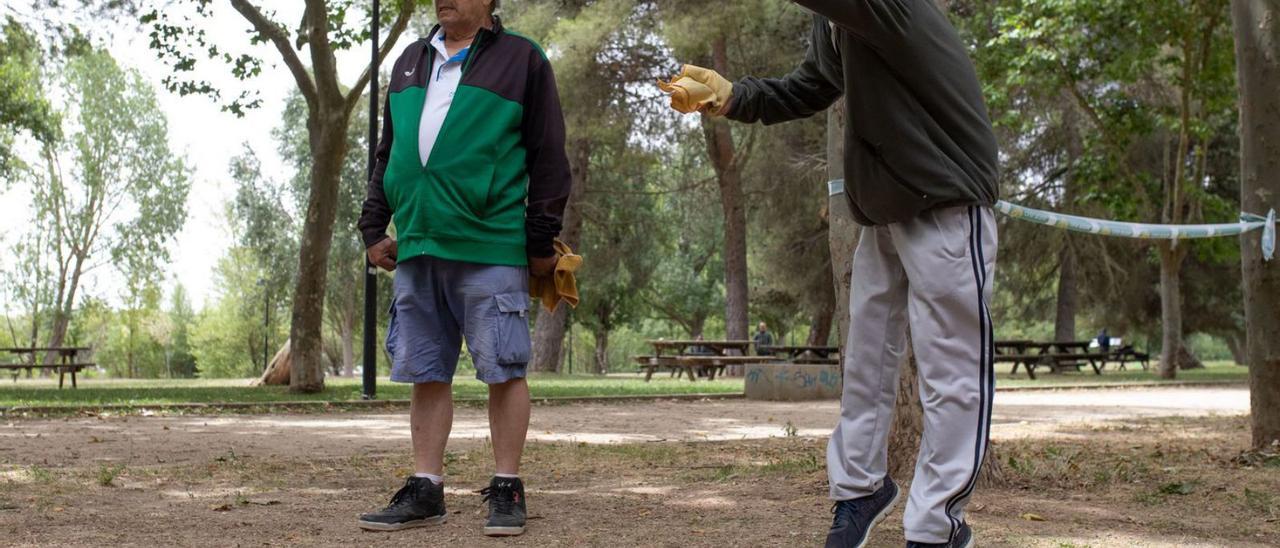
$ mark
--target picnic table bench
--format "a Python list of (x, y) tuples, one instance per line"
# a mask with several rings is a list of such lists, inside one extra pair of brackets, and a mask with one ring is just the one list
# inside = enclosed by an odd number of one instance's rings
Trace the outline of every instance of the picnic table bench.
[(839, 348), (832, 346), (794, 345), (772, 345), (756, 349), (762, 354), (779, 354), (784, 355), (790, 360), (796, 363), (823, 364), (830, 364), (839, 363), (835, 356), (839, 354)]
[(1036, 379), (1036, 367), (1048, 367), (1054, 373), (1059, 373), (1068, 368), (1078, 371), (1085, 365), (1089, 365), (1096, 375), (1101, 375), (1108, 361), (1121, 361), (1122, 367), (1126, 361), (1141, 361), (1146, 366), (1145, 354), (1138, 353), (1129, 346), (1127, 352), (1122, 353), (1123, 348), (1112, 351), (1096, 350), (1091, 348), (1092, 341), (1069, 341), (1039, 342), (1024, 340), (1011, 340), (994, 342), (995, 355), (993, 356), (995, 363), (1013, 363), (1010, 374), (1015, 374), (1021, 365), (1032, 380)]
[[(30, 373), (33, 369), (56, 369), (59, 375), (59, 389), (63, 388), (65, 375), (70, 374), (72, 387), (77, 388), (77, 374), (80, 370), (97, 366), (93, 363), (76, 361), (79, 353), (91, 351), (89, 347), (14, 347), (10, 348), (0, 348), (0, 352), (6, 352), (17, 356), (18, 363), (0, 363), (0, 369), (11, 371), (15, 383), (21, 370), (26, 370)], [(45, 364), (37, 363), (38, 355), (50, 352), (58, 353), (59, 359), (57, 364)]]
[(726, 366), (733, 365), (746, 365), (760, 363), (782, 363), (779, 358), (771, 356), (728, 356), (706, 355), (684, 355), (680, 356), (636, 356), (635, 359), (641, 370), (645, 372), (645, 382), (650, 381), (654, 373), (660, 369), (670, 369), (673, 377), (687, 375), (691, 381), (695, 381), (699, 372), (706, 374), (709, 380), (714, 380), (718, 373), (722, 373)]

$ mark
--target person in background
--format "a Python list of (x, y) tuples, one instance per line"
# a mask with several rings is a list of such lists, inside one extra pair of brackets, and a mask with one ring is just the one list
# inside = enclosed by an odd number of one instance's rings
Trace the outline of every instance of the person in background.
[(1098, 334), (1096, 339), (1099, 345), (1103, 352), (1110, 352), (1111, 340), (1106, 328), (1104, 328)]
[(753, 337), (754, 347), (758, 356), (773, 356), (772, 346), (774, 346), (774, 337), (768, 330), (766, 322), (760, 322), (757, 327), (757, 331)]

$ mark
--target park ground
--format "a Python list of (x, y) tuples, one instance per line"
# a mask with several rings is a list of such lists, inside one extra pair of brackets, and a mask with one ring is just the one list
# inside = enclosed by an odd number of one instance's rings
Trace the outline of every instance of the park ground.
[[(831, 516), (825, 496), (824, 441), (837, 416), (837, 402), (777, 403), (733, 399), (694, 401), (665, 400), (542, 405), (535, 408), (525, 466), (532, 519), (526, 536), (498, 542), (478, 535), (484, 510), (478, 493), (491, 471), (483, 408), (459, 408), (448, 457), (449, 522), (441, 528), (389, 534), (360, 532), (353, 525), (357, 513), (382, 505), (409, 471), (407, 421), (402, 410), (251, 414), (97, 413), (5, 417), (0, 424), (0, 538), (14, 546), (253, 546), (290, 545), (747, 546), (819, 546)], [(1280, 455), (1248, 453), (1248, 391), (1240, 386), (999, 392), (992, 435), (1008, 482), (978, 491), (969, 516), (984, 546), (1275, 546), (1280, 536)], [(871, 546), (901, 546), (900, 510), (876, 534)]]
[[(239, 406), (258, 404), (265, 406), (280, 402), (332, 402), (338, 404), (362, 400), (360, 378), (329, 377), (324, 391), (314, 394), (294, 394), (279, 386), (246, 388), (251, 381), (246, 379), (120, 379), (92, 378), (82, 379), (78, 390), (57, 390), (56, 380), (19, 378), (12, 381), (7, 375), (0, 378), (0, 414), (22, 413), (25, 409), (38, 408), (47, 413), (60, 409), (73, 413), (88, 406), (119, 406), (155, 411), (165, 405), (234, 403)], [(529, 382), (534, 398), (563, 398), (708, 394), (742, 394), (744, 381), (740, 378), (722, 378), (709, 382), (704, 379), (695, 382), (658, 375), (650, 383), (642, 382), (640, 374), (612, 374), (606, 377), (592, 376), (534, 375)], [(1022, 373), (1011, 375), (1005, 365), (998, 368), (997, 387), (1011, 389), (1074, 386), (1104, 386), (1150, 384), (1157, 381), (1153, 371), (1144, 371), (1135, 365), (1124, 371), (1115, 371), (1113, 364), (1101, 377), (1088, 372), (1040, 375), (1039, 380), (1030, 380)], [(1206, 368), (1179, 372), (1178, 383), (1247, 383), (1248, 368), (1220, 361), (1208, 363)], [(466, 372), (459, 372), (454, 384), (454, 396), (460, 400), (484, 398), (486, 389)], [(409, 397), (409, 385), (390, 382), (385, 376), (377, 382), (377, 398), (382, 401), (403, 401)]]

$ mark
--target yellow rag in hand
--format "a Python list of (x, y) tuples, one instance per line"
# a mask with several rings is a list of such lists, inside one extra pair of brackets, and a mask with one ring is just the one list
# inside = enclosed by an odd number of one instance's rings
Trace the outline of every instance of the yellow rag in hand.
[(732, 97), (732, 84), (715, 71), (693, 65), (684, 65), (680, 73), (669, 82), (659, 80), (657, 84), (662, 91), (671, 95), (671, 107), (684, 114), (699, 112), (715, 116), (722, 116)]
[(574, 254), (571, 248), (557, 238), (554, 243), (557, 259), (557, 263), (551, 276), (542, 277), (530, 276), (529, 285), (530, 296), (541, 302), (543, 307), (548, 311), (554, 311), (561, 301), (568, 303), (572, 307), (576, 308), (580, 300), (576, 284), (575, 272), (581, 268), (583, 260), (581, 256)]

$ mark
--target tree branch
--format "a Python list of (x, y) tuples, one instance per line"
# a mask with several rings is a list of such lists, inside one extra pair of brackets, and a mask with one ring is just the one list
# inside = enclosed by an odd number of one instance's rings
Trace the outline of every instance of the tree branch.
[[(374, 67), (374, 71), (381, 66), (407, 27), (415, 10), (416, 4), (411, 0), (401, 0), (399, 13), (391, 28), (386, 40), (381, 46), (379, 52), (379, 67)], [(345, 111), (348, 117), (357, 104), (372, 76), (370, 68), (366, 67), (349, 91), (345, 99)]]
[(339, 87), (335, 54), (329, 39), (329, 24), (326, 0), (307, 0), (303, 19), (306, 24), (307, 40), (310, 51), (315, 84), (320, 98), (325, 104), (333, 105), (343, 100)]
[(280, 54), (284, 62), (292, 74), (301, 93), (310, 105), (314, 105), (317, 100), (317, 93), (315, 84), (310, 75), (290, 43), (282, 26), (263, 15), (259, 9), (247, 0), (231, 0), (232, 5), (254, 28), (257, 33), (271, 41)]

